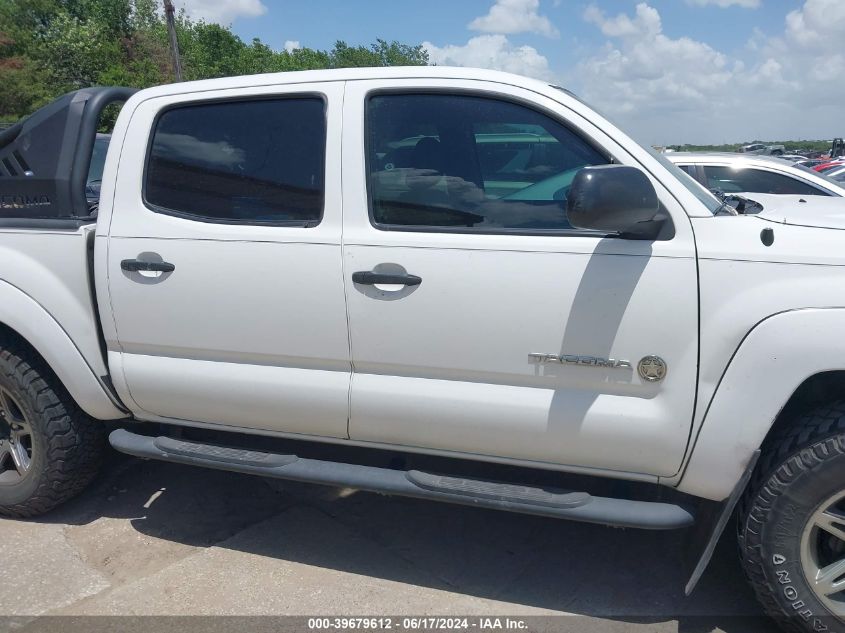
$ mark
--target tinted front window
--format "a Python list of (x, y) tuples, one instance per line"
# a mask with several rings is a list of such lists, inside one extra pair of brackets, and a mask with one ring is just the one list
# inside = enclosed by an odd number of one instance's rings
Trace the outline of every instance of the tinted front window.
[(754, 193), (808, 195), (831, 195), (826, 192), (794, 178), (780, 174), (753, 168), (735, 168), (723, 166), (706, 166), (705, 171), (709, 188), (719, 190), (725, 193), (737, 193), (741, 192)]
[(566, 197), (575, 174), (585, 166), (608, 163), (608, 159), (570, 129), (534, 110), (509, 102), (477, 97), (429, 94), (425, 95), (384, 95), (371, 98), (368, 103), (368, 167), (373, 219), (376, 224), (409, 227), (472, 229), (483, 231), (514, 229), (529, 231), (571, 229), (565, 215)]
[(214, 103), (181, 107), (166, 111), (158, 120), (153, 138), (146, 179), (146, 201), (158, 210), (200, 218), (208, 221), (315, 225), (322, 216), (324, 193), (324, 161), (326, 130), (323, 100), (308, 97), (269, 100)]

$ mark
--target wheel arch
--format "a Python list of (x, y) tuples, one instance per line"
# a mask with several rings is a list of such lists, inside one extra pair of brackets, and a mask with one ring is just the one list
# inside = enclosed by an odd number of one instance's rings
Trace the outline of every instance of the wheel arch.
[(752, 455), (787, 425), (792, 424), (801, 413), (827, 401), (845, 398), (845, 337), (837, 336), (845, 327), (845, 308), (808, 308), (777, 313), (761, 321), (746, 335), (731, 359), (707, 408), (703, 421), (693, 442), (689, 458), (677, 487), (680, 491), (720, 502), (730, 495)]
[(826, 404), (841, 400), (845, 402), (845, 369), (838, 370), (823, 371), (808, 377), (795, 389), (773, 422), (762, 443), (763, 451), (780, 437), (785, 430), (797, 424), (800, 417)]
[(103, 420), (124, 418), (128, 415), (105, 385), (102, 378), (97, 376), (65, 330), (40, 304), (17, 288), (5, 282), (0, 282), (0, 335), (23, 344), (39, 357), (56, 377), (81, 409), (94, 418)]

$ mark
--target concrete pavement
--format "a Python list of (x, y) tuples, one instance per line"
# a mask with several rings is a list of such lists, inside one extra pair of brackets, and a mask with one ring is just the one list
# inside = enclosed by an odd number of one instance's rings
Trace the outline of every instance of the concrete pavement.
[(541, 518), (298, 484), (283, 484), (281, 491), (256, 478), (112, 455), (104, 473), (85, 495), (42, 519), (26, 522), (0, 520), (0, 613), (5, 629), (46, 630), (72, 619), (31, 619), (35, 616), (176, 615), (471, 615), (546, 616), (573, 614), (586, 617), (535, 620), (553, 630), (678, 632), (683, 633), (770, 631), (774, 626), (763, 618), (740, 572), (733, 535), (724, 537), (713, 563), (693, 597), (684, 599), (683, 535), (605, 528)]

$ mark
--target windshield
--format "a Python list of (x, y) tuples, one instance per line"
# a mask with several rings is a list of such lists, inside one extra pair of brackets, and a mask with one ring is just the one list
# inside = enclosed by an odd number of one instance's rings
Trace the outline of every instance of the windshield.
[(722, 202), (702, 185), (686, 172), (670, 161), (662, 154), (657, 152), (648, 146), (642, 146), (648, 151), (668, 170), (697, 198), (706, 206), (711, 213), (714, 213), (722, 207)]

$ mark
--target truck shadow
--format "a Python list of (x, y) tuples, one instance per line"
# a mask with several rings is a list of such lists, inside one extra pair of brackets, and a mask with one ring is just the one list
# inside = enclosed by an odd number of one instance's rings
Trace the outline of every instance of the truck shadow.
[[(111, 454), (105, 471), (86, 494), (38, 521), (70, 525), (69, 532), (89, 534), (82, 556), (92, 567), (130, 566), (133, 555), (156, 556), (157, 540), (203, 548), (214, 547), (370, 577), (548, 611), (582, 615), (573, 631), (676, 631), (683, 633), (772, 631), (775, 625), (763, 617), (740, 571), (733, 535), (728, 531), (695, 594), (689, 600), (682, 595), (688, 567), (683, 563), (684, 533), (623, 530), (508, 513), (284, 482), (281, 490), (256, 477), (142, 460)], [(107, 556), (94, 532), (111, 520), (125, 526), (124, 535), (108, 546)], [(507, 616), (507, 605), (497, 604), (494, 608)], [(221, 583), (229, 570), (220, 569)]]

